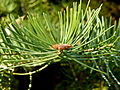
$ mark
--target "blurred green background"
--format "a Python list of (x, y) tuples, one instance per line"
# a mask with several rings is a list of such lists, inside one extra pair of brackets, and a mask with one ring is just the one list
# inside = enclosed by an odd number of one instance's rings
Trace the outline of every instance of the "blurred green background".
[[(63, 11), (67, 6), (72, 7), (72, 3), (74, 2), (78, 2), (81, 0), (0, 0), (1, 4), (0, 2), (0, 20), (1, 22), (5, 19), (8, 14), (12, 14), (17, 18), (19, 16), (21, 16), (27, 14), (29, 12), (40, 13), (44, 12), (49, 13), (51, 14), (49, 15), (56, 16), (56, 13), (61, 10)], [(120, 15), (120, 4), (119, 0), (91, 0), (91, 5), (90, 3), (91, 8), (95, 8), (99, 7), (100, 4), (103, 4), (102, 9), (100, 14), (107, 17), (112, 16), (113, 16), (113, 19), (118, 19)], [(88, 0), (83, 0), (83, 9), (86, 4), (87, 4)]]

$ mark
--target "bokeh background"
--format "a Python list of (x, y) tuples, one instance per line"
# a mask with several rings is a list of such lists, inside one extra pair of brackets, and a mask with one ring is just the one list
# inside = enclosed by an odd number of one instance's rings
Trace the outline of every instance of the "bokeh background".
[[(56, 13), (61, 10), (64, 10), (67, 6), (72, 7), (72, 3), (74, 2), (78, 2), (81, 0), (0, 0), (1, 4), (0, 2), (0, 21), (1, 23), (8, 14), (12, 14), (17, 18), (19, 16), (21, 16), (27, 14), (29, 12), (40, 13), (47, 12), (45, 13), (50, 13), (50, 15), (56, 16)], [(92, 8), (96, 8), (100, 6), (102, 4), (103, 4), (102, 9), (100, 15), (106, 16), (107, 17), (112, 16), (114, 20), (115, 19), (118, 19), (120, 15), (120, 1), (118, 0), (91, 0), (90, 7)], [(82, 0), (83, 2), (83, 9), (86, 4), (87, 4), (88, 0)]]

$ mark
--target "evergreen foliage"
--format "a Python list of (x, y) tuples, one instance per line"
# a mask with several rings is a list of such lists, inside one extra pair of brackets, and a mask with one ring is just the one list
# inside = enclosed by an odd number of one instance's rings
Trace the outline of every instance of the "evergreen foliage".
[[(81, 67), (83, 67), (83, 70), (89, 68), (88, 73), (89, 71), (91, 75), (92, 74), (96, 71), (100, 73), (109, 86), (111, 85), (111, 79), (117, 83), (117, 84), (114, 85), (120, 85), (120, 81), (119, 83), (120, 78), (115, 76), (113, 72), (115, 68), (119, 68), (120, 64), (120, 22), (115, 22), (113, 25), (112, 18), (108, 19), (99, 16), (100, 11), (101, 9), (101, 5), (99, 8), (90, 10), (92, 9), (89, 6), (90, 1), (88, 3), (85, 10), (83, 10), (81, 6), (83, 2), (81, 2), (77, 6), (77, 2), (73, 3), (73, 8), (71, 8), (67, 7), (66, 10), (58, 12), (58, 18), (59, 18), (58, 22), (54, 22), (53, 18), (51, 19), (47, 14), (43, 13), (43, 15), (37, 14), (32, 14), (28, 13), (27, 20), (22, 21), (22, 19), (20, 24), (17, 24), (14, 17), (10, 15), (11, 24), (6, 23), (7, 27), (7, 28), (1, 25), (0, 36), (0, 74), (1, 72), (0, 80), (1, 84), (0, 87), (1, 89), (5, 88), (3, 83), (1, 82), (5, 82), (3, 78), (4, 77), (8, 78), (9, 83), (8, 84), (8, 89), (11, 89), (10, 85), (12, 80), (12, 75), (30, 75), (30, 81), (29, 88), (28, 90), (32, 87), (32, 76), (33, 74), (42, 70), (53, 63), (60, 62), (65, 62), (74, 63), (74, 66)], [(66, 50), (59, 50), (52, 48), (52, 45), (57, 45), (64, 44), (71, 45), (72, 47)], [(16, 73), (15, 70), (17, 67), (21, 67), (27, 72), (24, 72)], [(38, 68), (40, 69), (34, 71), (35, 66), (39, 66), (42, 68)]]

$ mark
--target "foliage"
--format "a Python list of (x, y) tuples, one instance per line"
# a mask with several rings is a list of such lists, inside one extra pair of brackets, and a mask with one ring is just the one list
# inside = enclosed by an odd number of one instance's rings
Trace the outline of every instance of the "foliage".
[(11, 2), (10, 0), (4, 1), (6, 0), (0, 0), (0, 2), (3, 2), (1, 3), (0, 4), (0, 15), (12, 12), (16, 7), (16, 5), (14, 1), (16, 0), (14, 0)]
[[(6, 73), (12, 77), (11, 75), (30, 75), (30, 79), (29, 90), (32, 86), (32, 76), (33, 74), (42, 70), (53, 63), (59, 62), (63, 62), (75, 63), (74, 66), (78, 65), (77, 66), (77, 69), (79, 69), (78, 66), (83, 67), (82, 70), (87, 70), (89, 67), (90, 73), (88, 74), (92, 74), (96, 71), (99, 72), (109, 86), (112, 84), (108, 81), (111, 80), (116, 82), (115, 86), (116, 84), (120, 85), (120, 83), (117, 78), (116, 77), (113, 73), (114, 68), (119, 68), (120, 62), (119, 63), (120, 57), (120, 22), (117, 24), (115, 21), (114, 26), (111, 19), (107, 19), (99, 16), (99, 13), (101, 9), (101, 5), (99, 8), (91, 10), (89, 6), (90, 1), (88, 3), (85, 10), (83, 10), (81, 6), (83, 2), (79, 2), (81, 3), (77, 5), (77, 3), (73, 3), (73, 8), (71, 8), (67, 7), (66, 10), (58, 12), (58, 16), (59, 18), (58, 22), (54, 22), (53, 18), (51, 19), (47, 14), (43, 13), (43, 15), (37, 14), (32, 14), (28, 13), (28, 19), (24, 21), (21, 20), (21, 24), (17, 24), (14, 17), (10, 15), (11, 24), (6, 23), (8, 26), (7, 30), (5, 29), (7, 28), (1, 25), (0, 40), (0, 63), (1, 82), (5, 82), (2, 78), (2, 77), (6, 76)], [(63, 44), (72, 45), (72, 48), (71, 48), (67, 50), (58, 50), (51, 47), (52, 45), (56, 45), (57, 44)], [(25, 72), (17, 73), (16, 74), (15, 70), (18, 66), (23, 68)], [(38, 66), (42, 67), (34, 71), (33, 67), (34, 68)], [(4, 88), (4, 85), (1, 83), (0, 87), (0, 88)], [(9, 84), (7, 85), (10, 85), (11, 79), (10, 77), (9, 80)], [(79, 88), (79, 86), (77, 87), (75, 88)]]

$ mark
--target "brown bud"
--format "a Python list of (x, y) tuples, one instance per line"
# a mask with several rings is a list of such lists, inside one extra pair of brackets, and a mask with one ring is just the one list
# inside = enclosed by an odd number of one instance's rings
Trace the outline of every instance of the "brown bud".
[(54, 44), (56, 45), (52, 45), (51, 47), (58, 50), (65, 50), (73, 47), (71, 46), (73, 45), (67, 44)]

